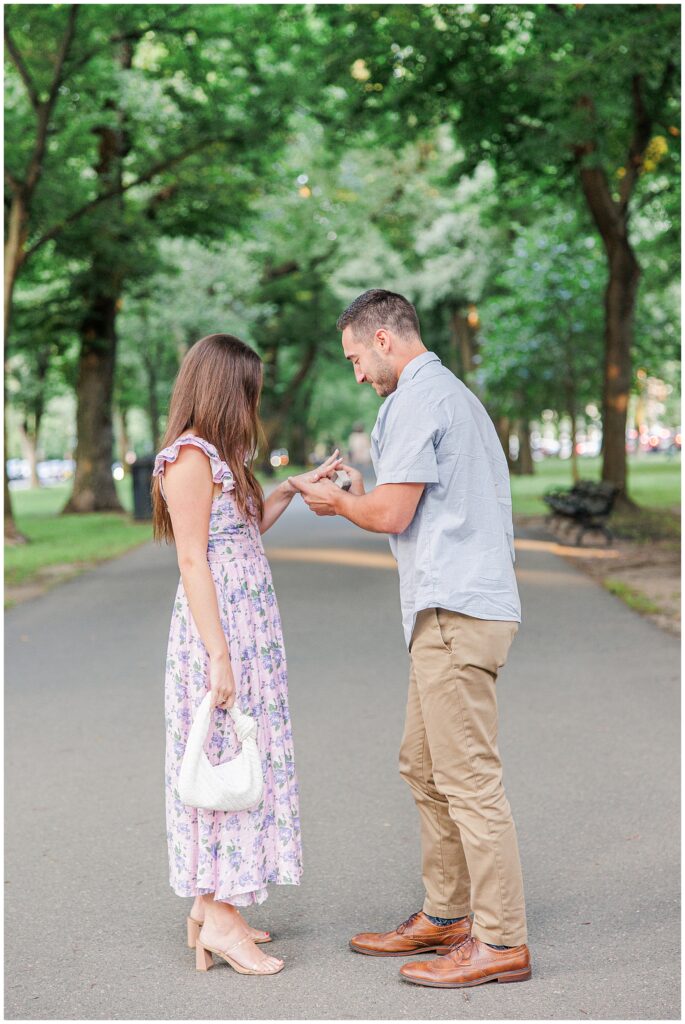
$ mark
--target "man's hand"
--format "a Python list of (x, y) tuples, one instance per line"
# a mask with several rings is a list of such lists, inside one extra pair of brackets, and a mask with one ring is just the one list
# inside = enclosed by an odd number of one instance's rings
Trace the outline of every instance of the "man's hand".
[(350, 477), (352, 482), (349, 493), (358, 496), (364, 495), (365, 491), (363, 476), (361, 472), (353, 467), (343, 462), (338, 468), (346, 472)]
[(414, 483), (382, 484), (368, 493), (356, 494), (343, 491), (327, 479), (312, 484), (298, 476), (296, 485), (308, 507), (319, 516), (340, 515), (362, 528), (373, 532), (399, 534), (408, 528), (412, 521), (425, 487), (425, 483)]
[(288, 478), (286, 482), (289, 490), (292, 494), (302, 490), (302, 484), (312, 483), (329, 476), (342, 468), (342, 458), (339, 454), (337, 447), (334, 452), (320, 465), (314, 470)]
[(308, 507), (319, 516), (331, 516), (337, 514), (337, 504), (342, 493), (340, 488), (327, 479), (323, 479), (315, 483), (306, 482), (300, 477), (297, 482), (297, 487)]

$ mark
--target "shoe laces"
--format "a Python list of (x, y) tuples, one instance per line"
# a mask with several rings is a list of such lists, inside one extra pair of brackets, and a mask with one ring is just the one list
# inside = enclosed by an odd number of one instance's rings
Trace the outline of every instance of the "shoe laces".
[(452, 960), (457, 961), (468, 959), (472, 948), (473, 941), (474, 941), (472, 936), (468, 936), (467, 938), (458, 940), (450, 945), (448, 950), (448, 954)]
[(402, 923), (395, 929), (398, 934), (403, 934), (409, 926), (413, 924), (420, 915), (420, 911), (411, 915), (407, 920)]

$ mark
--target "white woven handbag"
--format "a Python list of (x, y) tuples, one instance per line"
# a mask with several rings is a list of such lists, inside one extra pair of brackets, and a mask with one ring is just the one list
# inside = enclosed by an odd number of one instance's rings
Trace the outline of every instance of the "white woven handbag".
[(212, 723), (211, 691), (208, 691), (198, 708), (190, 730), (179, 774), (179, 796), (182, 804), (211, 810), (234, 811), (252, 809), (261, 801), (264, 784), (260, 757), (256, 741), (257, 723), (253, 718), (241, 712), (235, 705), (229, 710), (242, 746), (241, 752), (233, 759), (220, 765), (211, 765), (202, 747)]

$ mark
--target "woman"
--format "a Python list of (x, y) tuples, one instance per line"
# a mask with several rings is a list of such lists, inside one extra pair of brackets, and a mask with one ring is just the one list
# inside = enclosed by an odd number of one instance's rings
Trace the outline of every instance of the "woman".
[[(297, 490), (289, 481), (281, 482), (266, 500), (251, 468), (260, 430), (258, 409), (262, 380), (262, 363), (254, 351), (232, 335), (213, 334), (195, 343), (184, 358), (172, 394), (163, 449), (156, 456), (153, 474), (153, 523), (155, 540), (175, 541), (181, 576), (175, 598), (168, 643), (165, 680), (166, 753), (165, 772), (167, 833), (171, 887), (180, 896), (195, 896), (188, 922), (188, 943), (196, 948), (196, 967), (204, 971), (211, 965), (213, 951), (242, 974), (276, 974), (284, 962), (259, 948), (270, 940), (269, 934), (250, 927), (238, 910), (266, 900), (268, 883), (299, 884), (301, 869), (298, 789), (288, 708), (287, 677), (280, 618), (261, 536), (284, 512)], [(264, 773), (264, 796), (257, 809), (232, 813), (183, 806), (178, 797), (178, 775), (192, 718), (208, 687), (212, 690), (213, 730), (204, 748), (212, 765), (234, 758), (240, 748), (228, 709), (235, 703), (258, 721), (258, 742)], [(314, 480), (333, 473), (341, 462), (336, 451), (320, 468), (300, 478)]]

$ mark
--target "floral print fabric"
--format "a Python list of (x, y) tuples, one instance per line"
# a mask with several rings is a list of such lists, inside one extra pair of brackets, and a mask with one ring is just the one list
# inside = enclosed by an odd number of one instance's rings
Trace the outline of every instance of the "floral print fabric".
[[(201, 448), (209, 456), (214, 482), (221, 482), (224, 490), (212, 501), (207, 557), (215, 585), (220, 616), (235, 678), (237, 705), (258, 722), (257, 739), (265, 780), (263, 800), (254, 810), (235, 812), (203, 810), (182, 805), (178, 795), (178, 775), (192, 718), (209, 686), (209, 657), (191, 614), (181, 579), (176, 592), (168, 641), (165, 678), (166, 755), (165, 760), (166, 820), (171, 888), (180, 896), (214, 893), (216, 898), (243, 907), (266, 900), (268, 883), (298, 884), (302, 872), (298, 790), (288, 703), (287, 672), (280, 616), (256, 516), (240, 514), (232, 492), (234, 486), (231, 471), (212, 444), (194, 435), (185, 435), (157, 454), (153, 474), (163, 475), (166, 464), (176, 461), (180, 446), (189, 443)], [(213, 725), (204, 747), (212, 765), (234, 758), (240, 749), (230, 714), (222, 709), (213, 709)]]

